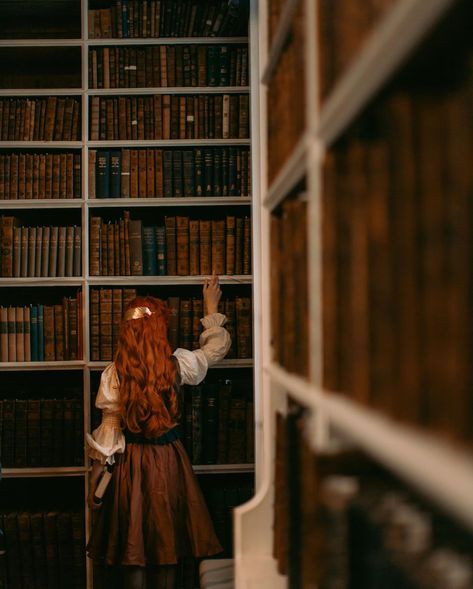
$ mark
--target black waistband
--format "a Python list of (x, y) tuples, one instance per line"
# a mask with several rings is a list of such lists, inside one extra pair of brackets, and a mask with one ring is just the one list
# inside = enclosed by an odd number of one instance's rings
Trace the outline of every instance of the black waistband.
[(157, 438), (147, 438), (141, 433), (133, 433), (127, 430), (124, 431), (126, 443), (146, 444), (159, 445), (165, 445), (173, 442), (181, 438), (181, 434), (177, 426), (173, 428), (161, 436)]

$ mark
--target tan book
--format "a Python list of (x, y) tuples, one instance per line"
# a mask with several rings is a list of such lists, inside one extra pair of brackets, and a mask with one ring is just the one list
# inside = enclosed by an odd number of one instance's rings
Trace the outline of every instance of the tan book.
[(31, 362), (31, 341), (30, 324), (31, 316), (30, 311), (30, 307), (26, 306), (23, 310), (24, 316), (24, 327), (23, 331), (24, 335), (24, 358), (25, 362)]
[(77, 277), (82, 276), (82, 230), (81, 226), (74, 226), (74, 241), (73, 264), (73, 276)]
[(171, 95), (163, 95), (162, 98), (162, 139), (167, 140), (171, 138)]
[(165, 216), (166, 238), (166, 258), (167, 275), (176, 275), (177, 273), (176, 227), (176, 217), (172, 216)]
[(36, 229), (35, 250), (36, 248), (35, 255), (35, 262), (34, 277), (42, 277), (41, 267), (42, 269), (42, 251), (43, 231), (43, 227), (37, 227)]
[(16, 311), (15, 307), (9, 307), (7, 313), (7, 321), (8, 343), (8, 362), (15, 362), (17, 357), (16, 334)]
[(0, 362), (8, 362), (9, 359), (8, 354), (9, 349), (8, 344), (8, 308), (2, 306), (0, 309)]
[(66, 229), (66, 237), (65, 274), (66, 277), (72, 277), (74, 274), (74, 227), (69, 225)]
[(49, 277), (57, 277), (57, 270), (58, 248), (59, 228), (55, 226), (50, 228), (50, 236), (49, 259)]
[(21, 254), (22, 238), (22, 227), (14, 227), (13, 232), (13, 277), (21, 277), (21, 266), (22, 258)]
[(207, 220), (200, 220), (199, 223), (200, 251), (200, 273), (205, 276), (212, 274), (212, 260), (211, 237), (211, 221)]
[(49, 270), (50, 248), (50, 237), (51, 229), (48, 225), (47, 227), (43, 227), (42, 236), (42, 241), (41, 264), (41, 277), (49, 277)]
[(131, 275), (136, 276), (142, 276), (143, 274), (142, 238), (142, 220), (131, 220), (130, 218), (129, 225), (130, 260)]
[(36, 257), (36, 239), (37, 227), (30, 227), (28, 234), (28, 264), (27, 277), (35, 277)]
[(14, 229), (18, 222), (16, 218), (12, 216), (0, 216), (0, 238), (1, 252), (2, 254), (0, 259), (1, 263), (1, 271), (0, 275), (3, 277), (13, 277), (13, 257), (14, 235)]
[(177, 264), (177, 275), (185, 276), (189, 274), (189, 217), (177, 216), (176, 219), (176, 242)]
[(21, 272), (20, 276), (24, 278), (28, 276), (28, 264), (29, 242), (29, 227), (21, 227), (21, 251), (20, 255), (21, 263)]

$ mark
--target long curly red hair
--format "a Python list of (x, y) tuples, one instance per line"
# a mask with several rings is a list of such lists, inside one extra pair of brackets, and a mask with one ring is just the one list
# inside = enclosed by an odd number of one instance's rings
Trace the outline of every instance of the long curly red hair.
[(148, 438), (158, 437), (176, 425), (179, 415), (178, 400), (174, 386), (176, 379), (176, 366), (171, 357), (172, 351), (167, 336), (167, 330), (169, 310), (162, 300), (152, 297), (137, 297), (128, 305), (127, 309), (141, 306), (148, 307), (152, 314), (139, 319), (123, 320), (120, 327), (119, 338), (115, 362), (120, 384), (120, 412), (125, 428), (134, 433), (142, 433)]

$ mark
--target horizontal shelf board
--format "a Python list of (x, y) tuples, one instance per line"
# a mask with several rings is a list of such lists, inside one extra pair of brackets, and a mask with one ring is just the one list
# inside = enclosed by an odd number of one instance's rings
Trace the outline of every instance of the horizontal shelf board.
[(147, 199), (125, 198), (103, 199), (92, 199), (87, 201), (87, 205), (92, 208), (121, 207), (137, 207), (160, 206), (164, 207), (187, 206), (193, 207), (198, 206), (235, 206), (239, 205), (249, 206), (251, 203), (251, 197), (185, 197), (183, 198), (151, 198)]
[(121, 141), (117, 140), (101, 141), (88, 141), (87, 143), (89, 147), (97, 147), (101, 148), (114, 147), (160, 147), (173, 146), (177, 147), (184, 146), (215, 146), (250, 145), (251, 141), (250, 139), (170, 139), (168, 140), (127, 140)]
[(79, 96), (83, 93), (83, 88), (65, 88), (43, 89), (30, 89), (26, 88), (24, 89), (0, 89), (0, 97), (11, 96), (11, 97), (20, 96), (60, 96), (64, 95)]
[(87, 90), (87, 94), (92, 96), (95, 95), (144, 95), (167, 94), (248, 94), (251, 89), (247, 86), (218, 87), (214, 86), (210, 87), (185, 87), (134, 88), (93, 89)]
[[(471, 453), (447, 443), (432, 434), (393, 420), (374, 410), (360, 405), (341, 395), (327, 392), (297, 376), (288, 373), (279, 366), (272, 364), (267, 370), (272, 381), (286, 390), (288, 394), (302, 404), (326, 416), (328, 420), (341, 434), (350, 439), (381, 463), (394, 471), (426, 494), (473, 530), (473, 462)], [(315, 438), (316, 432), (311, 432)]]
[[(242, 368), (248, 368), (253, 367), (253, 359), (235, 359), (231, 358), (229, 359), (225, 359), (219, 362), (215, 365), (210, 367), (209, 369)], [(108, 361), (98, 361), (92, 362), (92, 361), (87, 363), (87, 365), (91, 371), (101, 371), (111, 363)]]
[(22, 209), (26, 208), (28, 209), (32, 208), (36, 209), (43, 208), (59, 209), (68, 208), (81, 208), (83, 203), (86, 202), (82, 199), (24, 199), (14, 200), (0, 199), (0, 209)]
[(138, 45), (168, 45), (213, 44), (248, 44), (248, 37), (177, 37), (175, 38), (163, 37), (143, 38), (139, 39), (135, 38), (105, 39), (89, 39), (85, 42), (90, 46), (99, 46)]
[(299, 3), (299, 0), (285, 0), (284, 7), (282, 13), (280, 14), (278, 26), (272, 41), (269, 51), (266, 65), (263, 72), (262, 81), (264, 84), (268, 84), (276, 68), (290, 31), (295, 11)]
[(73, 46), (82, 46), (84, 42), (80, 39), (8, 39), (4, 40), (0, 40), (0, 47), (50, 47)]
[(275, 209), (284, 199), (297, 183), (301, 181), (306, 172), (307, 166), (307, 154), (310, 142), (309, 136), (305, 133), (299, 141), (293, 152), (269, 187), (263, 204), (270, 211)]
[[(202, 285), (206, 276), (115, 276), (89, 276), (87, 279), (91, 286), (126, 285), (132, 284), (141, 285)], [(252, 276), (248, 275), (222, 275), (218, 277), (221, 284), (229, 285), (234, 284), (252, 284)]]
[(11, 149), (15, 148), (32, 149), (36, 148), (49, 149), (79, 148), (82, 148), (83, 144), (81, 141), (0, 141), (0, 149)]
[(19, 370), (26, 371), (32, 371), (39, 370), (44, 371), (77, 370), (82, 369), (85, 365), (85, 361), (54, 361), (50, 362), (0, 362), (0, 372), (5, 371), (15, 371)]
[(80, 476), (84, 476), (87, 471), (87, 467), (40, 467), (36, 468), (28, 467), (23, 468), (2, 468), (2, 476), (6, 478), (21, 478), (44, 477), (61, 477)]
[(254, 464), (213, 464), (211, 465), (193, 465), (193, 469), (196, 474), (217, 474), (240, 473), (250, 473), (254, 472)]
[(455, 0), (400, 0), (388, 12), (369, 38), (353, 64), (341, 78), (322, 106), (317, 134), (329, 146), (350, 124), (374, 95), (398, 68), (423, 37)]
[(73, 286), (80, 286), (83, 282), (82, 278), (78, 277), (59, 277), (55, 278), (51, 277), (26, 277), (21, 278), (0, 278), (0, 287), (50, 287)]

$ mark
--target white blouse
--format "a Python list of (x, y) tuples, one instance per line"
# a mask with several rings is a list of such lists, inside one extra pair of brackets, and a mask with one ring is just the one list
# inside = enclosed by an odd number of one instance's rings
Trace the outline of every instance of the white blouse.
[[(95, 405), (102, 410), (102, 423), (91, 434), (86, 434), (89, 456), (93, 459), (105, 463), (114, 464), (114, 453), (123, 453), (125, 449), (125, 438), (121, 426), (121, 418), (119, 412), (119, 382), (114, 363), (110, 363), (103, 371)], [(197, 385), (205, 378), (208, 368), (224, 358), (230, 348), (231, 340), (229, 333), (223, 326), (226, 322), (226, 316), (220, 313), (212, 313), (200, 320), (205, 329), (200, 336), (200, 349), (192, 351), (180, 348), (176, 349), (173, 354), (176, 358), (179, 364), (181, 384)]]

